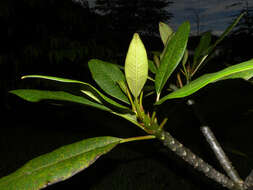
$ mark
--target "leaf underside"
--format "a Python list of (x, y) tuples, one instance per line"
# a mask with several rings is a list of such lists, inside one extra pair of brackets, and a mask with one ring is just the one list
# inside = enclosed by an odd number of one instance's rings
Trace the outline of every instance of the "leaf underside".
[(172, 28), (168, 25), (166, 23), (160, 22), (159, 25), (159, 31), (161, 39), (164, 45), (165, 46), (168, 39), (172, 34), (173, 32)]
[(127, 82), (130, 90), (134, 97), (137, 98), (139, 95), (148, 77), (148, 60), (146, 51), (144, 46), (138, 34), (136, 33), (135, 33), (129, 47), (125, 62), (125, 73)]

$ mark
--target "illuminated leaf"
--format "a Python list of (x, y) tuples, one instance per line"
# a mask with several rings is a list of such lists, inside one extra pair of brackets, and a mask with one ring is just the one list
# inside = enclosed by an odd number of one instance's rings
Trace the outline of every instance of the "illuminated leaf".
[(146, 50), (138, 34), (136, 33), (135, 33), (130, 44), (127, 54), (125, 62), (125, 73), (127, 82), (131, 92), (136, 99), (139, 95), (148, 77), (148, 60)]

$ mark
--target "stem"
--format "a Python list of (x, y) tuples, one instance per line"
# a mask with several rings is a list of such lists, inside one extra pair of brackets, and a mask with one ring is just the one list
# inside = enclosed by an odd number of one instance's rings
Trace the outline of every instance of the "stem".
[(155, 118), (156, 114), (155, 110), (152, 114), (151, 119), (151, 123), (154, 123)]
[(168, 119), (169, 118), (165, 118), (162, 122), (159, 127), (159, 130), (163, 130), (162, 129), (166, 123)]
[(134, 107), (134, 102), (133, 102), (131, 94), (128, 88), (126, 89), (127, 91), (127, 95), (130, 101), (132, 107), (132, 111), (135, 112), (136, 112), (135, 105)]
[(144, 111), (142, 102), (143, 98), (143, 90), (140, 95), (140, 99), (139, 104), (141, 111)]
[(238, 189), (242, 189), (237, 187), (235, 183), (223, 174), (219, 172), (210, 165), (202, 160), (201, 158), (196, 155), (187, 148), (185, 147), (179, 142), (170, 135), (170, 133), (163, 131), (162, 130), (158, 137), (163, 144), (174, 152), (189, 164), (199, 171), (204, 173), (206, 176), (220, 184), (225, 187), (232, 190)]
[(160, 93), (158, 93), (156, 98), (156, 102), (158, 102), (160, 98)]
[(210, 146), (215, 154), (221, 165), (226, 172), (229, 177), (236, 183), (242, 186), (243, 182), (244, 183), (242, 179), (239, 176), (239, 175), (232, 165), (232, 164), (229, 159), (226, 155), (210, 128), (206, 126), (202, 126), (201, 129), (202, 132)]
[(181, 87), (182, 89), (183, 85), (181, 78), (180, 73), (177, 73), (177, 78), (179, 85), (180, 89)]
[(135, 98), (134, 101), (135, 108), (136, 110), (138, 120), (139, 118), (143, 123), (144, 119), (144, 112), (141, 108), (141, 107), (137, 98)]
[(217, 140), (214, 135), (210, 128), (206, 125), (202, 115), (200, 113), (194, 101), (195, 100), (189, 99), (187, 102), (188, 105), (192, 106), (193, 109), (195, 114), (198, 118), (202, 126), (201, 125), (201, 130), (203, 134), (210, 146), (214, 153), (215, 153), (216, 157), (227, 174), (230, 178), (232, 180), (233, 180), (241, 189), (244, 182), (243, 181), (240, 177), (238, 173), (234, 168), (232, 165), (232, 164), (228, 158)]
[(251, 170), (251, 172), (245, 180), (244, 185), (244, 189), (251, 190), (253, 189), (253, 170)]
[(157, 137), (153, 135), (147, 135), (149, 136), (145, 136), (133, 137), (124, 139), (119, 142), (122, 143), (123, 143), (135, 141), (144, 140), (154, 139)]
[(198, 70), (207, 57), (209, 55), (205, 55), (204, 58), (203, 56), (200, 62), (191, 74), (190, 76), (193, 77), (193, 76)]
[(155, 63), (157, 68), (159, 68), (160, 64), (160, 60), (158, 56), (154, 55), (153, 59)]

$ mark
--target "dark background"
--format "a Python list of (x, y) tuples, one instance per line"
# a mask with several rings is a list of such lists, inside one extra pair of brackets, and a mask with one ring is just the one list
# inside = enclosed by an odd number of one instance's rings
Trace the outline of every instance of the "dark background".
[[(139, 32), (148, 52), (155, 50), (161, 50), (162, 44), (158, 36), (158, 22), (163, 21), (169, 23), (173, 15), (162, 8), (167, 7), (176, 2), (164, 1), (127, 1), (123, 0), (113, 1), (109, 4), (102, 0), (98, 1), (95, 7), (89, 7), (88, 1), (82, 1), (78, 3), (68, 0), (2, 0), (0, 4), (0, 117), (0, 177), (7, 175), (20, 167), (30, 159), (53, 150), (59, 147), (85, 138), (106, 135), (124, 137), (143, 135), (143, 133), (131, 124), (110, 114), (91, 108), (67, 103), (62, 106), (51, 104), (44, 102), (33, 104), (22, 100), (8, 93), (9, 90), (24, 88), (55, 89), (61, 88), (60, 84), (38, 80), (20, 80), (21, 76), (29, 74), (39, 74), (70, 78), (93, 83), (87, 65), (89, 59), (96, 58), (123, 65), (129, 43), (134, 32)], [(81, 184), (84, 189), (184, 189), (223, 189), (218, 185), (213, 183), (187, 165), (172, 153), (163, 148), (159, 142), (153, 140), (120, 145), (87, 169), (68, 180), (52, 186), (46, 189), (79, 189)], [(196, 101), (203, 116), (214, 132), (243, 178), (247, 176), (253, 167), (252, 135), (253, 107), (253, 84), (242, 80), (228, 80), (209, 85), (191, 97)], [(200, 124), (190, 108), (186, 106), (183, 100), (173, 100), (160, 107), (160, 116), (170, 118), (166, 129), (185, 145), (221, 171), (222, 170), (214, 158), (199, 130)], [(252, 9), (249, 8), (246, 16), (234, 31), (224, 41), (218, 48), (217, 54), (198, 75), (210, 72), (214, 72), (233, 64), (252, 59), (252, 48), (248, 47), (253, 43), (253, 21)], [(191, 36), (189, 40), (189, 49), (193, 51), (199, 40), (199, 36)], [(153, 96), (145, 102), (151, 106)], [(212, 36), (213, 41), (218, 37)]]

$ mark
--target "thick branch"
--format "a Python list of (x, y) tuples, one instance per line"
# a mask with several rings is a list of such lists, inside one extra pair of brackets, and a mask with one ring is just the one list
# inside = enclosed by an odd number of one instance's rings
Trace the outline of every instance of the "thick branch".
[(245, 179), (244, 185), (244, 189), (251, 190), (253, 190), (253, 170), (252, 170), (248, 177)]
[(202, 126), (201, 125), (201, 130), (204, 136), (212, 149), (216, 156), (216, 157), (223, 168), (225, 170), (227, 174), (238, 186), (242, 187), (242, 186), (244, 182), (243, 181), (240, 177), (237, 171), (236, 171), (232, 165), (232, 164), (228, 158), (217, 140), (214, 135), (210, 128), (205, 124), (205, 121), (202, 115), (199, 111), (194, 101), (194, 100), (189, 99), (187, 102), (188, 105), (192, 106), (193, 109)]
[(205, 162), (187, 148), (185, 147), (179, 142), (171, 136), (169, 132), (162, 131), (159, 137), (158, 137), (163, 143), (163, 144), (174, 152), (184, 160), (196, 169), (202, 172), (208, 177), (227, 188), (233, 190), (237, 189), (241, 189), (240, 187), (236, 187), (236, 184), (231, 180), (227, 177), (213, 168), (212, 166)]
[(221, 165), (226, 172), (229, 177), (237, 184), (242, 186), (244, 182), (243, 181), (239, 176), (239, 175), (232, 165), (232, 164), (228, 158), (217, 140), (214, 135), (210, 128), (206, 126), (202, 126), (201, 129), (202, 132), (210, 146), (215, 154)]

